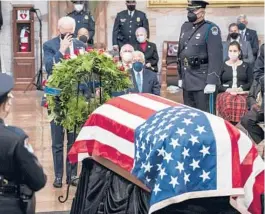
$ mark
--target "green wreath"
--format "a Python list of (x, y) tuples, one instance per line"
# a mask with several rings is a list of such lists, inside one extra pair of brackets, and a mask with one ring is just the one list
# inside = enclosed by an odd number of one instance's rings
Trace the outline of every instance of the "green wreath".
[[(58, 96), (46, 95), (47, 99), (49, 115), (56, 123), (61, 125), (66, 129), (70, 131), (74, 130), (75, 125), (77, 125), (78, 132), (87, 119), (89, 114), (95, 110), (100, 104), (100, 98), (94, 93), (88, 98), (83, 94), (78, 91), (78, 83), (82, 83), (84, 84), (88, 82), (93, 78), (101, 76), (101, 95), (103, 103), (110, 99), (113, 92), (123, 91), (132, 87), (132, 84), (130, 76), (128, 72), (121, 71), (111, 57), (100, 51), (94, 51), (77, 56), (73, 59), (62, 60), (62, 61), (54, 66), (53, 73), (49, 78), (46, 84), (46, 87), (60, 89), (60, 95)], [(77, 100), (77, 93), (78, 95), (78, 103)]]

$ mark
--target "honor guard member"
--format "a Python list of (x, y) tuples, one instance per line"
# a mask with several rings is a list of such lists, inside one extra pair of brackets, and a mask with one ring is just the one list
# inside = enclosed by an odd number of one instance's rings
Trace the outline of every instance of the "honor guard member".
[(82, 28), (86, 28), (89, 32), (89, 35), (88, 44), (93, 44), (93, 39), (95, 32), (95, 22), (93, 17), (90, 13), (89, 11), (85, 11), (84, 8), (84, 1), (78, 1), (72, 0), (75, 10), (70, 13), (66, 16), (68, 16), (72, 17), (76, 22), (75, 35), (77, 38), (78, 30)]
[(127, 9), (118, 13), (115, 20), (113, 30), (113, 49), (116, 50), (120, 49), (124, 44), (129, 44), (133, 46), (138, 43), (137, 42), (136, 35), (135, 36), (136, 29), (140, 27), (144, 27), (147, 31), (147, 38), (149, 38), (149, 25), (147, 17), (146, 19), (146, 14), (142, 12), (135, 9), (136, 7), (136, 1), (126, 1)]
[(180, 76), (179, 87), (183, 87), (183, 94), (184, 104), (205, 111), (209, 111), (213, 114), (214, 98), (214, 93), (218, 84), (220, 83), (219, 75), (221, 71), (223, 61), (222, 56), (223, 56), (222, 47), (221, 32), (217, 25), (204, 19), (206, 6), (209, 3), (205, 1), (194, 0), (189, 2), (187, 10), (188, 10), (188, 22), (185, 22), (182, 26), (179, 40), (178, 53), (178, 71)]
[(35, 213), (35, 200), (34, 192), (43, 188), (46, 183), (46, 176), (42, 168), (33, 152), (32, 148), (28, 143), (28, 137), (22, 129), (13, 126), (9, 126), (5, 124), (3, 119), (8, 115), (11, 107), (11, 100), (13, 97), (10, 92), (14, 85), (13, 78), (6, 74), (0, 73), (0, 214), (18, 214)]

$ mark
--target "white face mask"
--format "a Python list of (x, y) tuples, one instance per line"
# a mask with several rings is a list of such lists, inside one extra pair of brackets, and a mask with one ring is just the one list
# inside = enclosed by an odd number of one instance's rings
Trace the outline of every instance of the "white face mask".
[(141, 43), (142, 43), (146, 41), (145, 36), (138, 36), (137, 39), (138, 42)]
[(122, 54), (122, 60), (127, 63), (132, 61), (132, 53), (128, 52), (126, 52)]
[(84, 4), (74, 4), (74, 7), (77, 12), (79, 12), (83, 10), (84, 6)]
[(230, 53), (229, 51), (229, 58), (234, 61), (235, 61), (239, 58), (239, 54), (237, 53)]

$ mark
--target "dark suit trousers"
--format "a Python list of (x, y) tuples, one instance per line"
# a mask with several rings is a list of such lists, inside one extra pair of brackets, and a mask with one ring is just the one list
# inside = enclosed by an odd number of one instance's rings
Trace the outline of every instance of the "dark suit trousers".
[(202, 110), (202, 111), (209, 112), (209, 94), (204, 94), (204, 91), (186, 91), (184, 88), (183, 91), (183, 96), (184, 104), (188, 106), (189, 106)]
[[(63, 149), (64, 147), (64, 129), (61, 125), (57, 125), (54, 121), (51, 121), (50, 125), (51, 125), (52, 145), (52, 149), (54, 165), (54, 172), (56, 177), (60, 177), (61, 178), (63, 177), (64, 165), (64, 153)], [(66, 169), (67, 179), (69, 179), (73, 176), (77, 176), (77, 164), (70, 165), (68, 158), (66, 158)], [(74, 134), (69, 132), (67, 132), (67, 153), (69, 152), (74, 142)], [(71, 171), (72, 168), (72, 173)]]
[(264, 132), (262, 128), (257, 123), (264, 122), (264, 118), (260, 117), (259, 118), (259, 113), (255, 111), (251, 110), (241, 119), (241, 124), (248, 132), (251, 137), (255, 142), (257, 144), (259, 144), (264, 138)]

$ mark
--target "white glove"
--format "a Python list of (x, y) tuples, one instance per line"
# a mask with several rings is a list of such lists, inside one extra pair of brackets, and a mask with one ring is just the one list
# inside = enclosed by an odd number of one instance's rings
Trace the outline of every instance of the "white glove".
[(178, 85), (181, 89), (182, 85), (182, 80), (178, 80)]
[(207, 84), (204, 89), (204, 93), (206, 94), (210, 94), (215, 92), (216, 88), (216, 85), (212, 84)]

